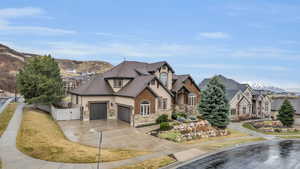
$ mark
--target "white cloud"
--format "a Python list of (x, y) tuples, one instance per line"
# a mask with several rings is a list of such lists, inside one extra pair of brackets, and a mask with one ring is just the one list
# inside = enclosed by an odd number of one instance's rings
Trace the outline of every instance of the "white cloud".
[(0, 19), (7, 18), (15, 18), (20, 17), (35, 16), (43, 14), (44, 12), (41, 8), (25, 7), (23, 8), (8, 8), (0, 9)]
[(290, 69), (288, 68), (283, 66), (269, 65), (252, 65), (234, 64), (190, 64), (186, 65), (177, 65), (183, 67), (195, 68), (212, 69), (220, 69), (225, 70), (223, 69), (238, 70), (257, 70), (274, 71), (286, 71)]
[(43, 9), (39, 8), (27, 7), (23, 7), (25, 8), (8, 8), (0, 9), (0, 34), (4, 35), (11, 34), (23, 34), (44, 35), (48, 35), (46, 36), (53, 35), (59, 35), (74, 34), (77, 32), (73, 30), (67, 30), (59, 28), (55, 28), (38, 26), (20, 25), (16, 25), (12, 23), (10, 19), (15, 18), (13, 19), (24, 18), (33, 17), (37, 17), (50, 18), (43, 15), (45, 13)]
[(203, 33), (199, 33), (197, 37), (197, 38), (201, 38), (214, 39), (226, 39), (230, 38), (230, 35), (226, 33), (222, 32), (201, 32)]

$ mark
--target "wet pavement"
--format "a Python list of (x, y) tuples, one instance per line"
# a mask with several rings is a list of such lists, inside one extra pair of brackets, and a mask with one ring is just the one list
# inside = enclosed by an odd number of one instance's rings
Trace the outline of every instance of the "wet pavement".
[(182, 150), (187, 149), (182, 145), (165, 140), (146, 134), (147, 131), (153, 130), (153, 127), (133, 128), (127, 123), (117, 120), (92, 120), (88, 122), (84, 122), (77, 120), (75, 121), (62, 121), (58, 122), (58, 123), (66, 136), (69, 140), (83, 144), (93, 146), (98, 146), (98, 137), (97, 133), (91, 132), (91, 129), (99, 130), (103, 131), (103, 139), (102, 146), (103, 148), (124, 149), (147, 150), (148, 151), (170, 153), (176, 152)]
[(300, 141), (290, 141), (272, 141), (264, 143), (246, 146), (222, 152), (206, 157), (200, 159), (180, 167), (177, 169), (274, 169), (300, 169)]

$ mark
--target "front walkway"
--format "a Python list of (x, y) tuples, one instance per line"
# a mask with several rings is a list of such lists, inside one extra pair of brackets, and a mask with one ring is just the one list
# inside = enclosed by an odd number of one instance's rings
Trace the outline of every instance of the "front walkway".
[(268, 135), (254, 131), (243, 127), (242, 124), (245, 122), (241, 123), (243, 122), (233, 122), (235, 123), (230, 123), (228, 127), (229, 128), (239, 131), (243, 133), (249, 134), (249, 135), (257, 137), (261, 137), (266, 139), (268, 140), (277, 139), (277, 137), (272, 135)]

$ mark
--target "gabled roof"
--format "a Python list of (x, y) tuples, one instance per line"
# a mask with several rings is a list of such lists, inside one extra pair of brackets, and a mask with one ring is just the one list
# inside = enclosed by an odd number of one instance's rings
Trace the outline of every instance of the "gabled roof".
[(191, 80), (194, 84), (196, 88), (200, 91), (200, 89), (193, 79), (189, 74), (181, 75), (179, 75), (173, 74), (173, 78), (174, 82), (172, 86), (172, 90), (173, 92), (177, 92), (179, 90), (184, 86), (184, 82), (188, 79), (192, 79)]
[[(226, 97), (229, 101), (236, 95), (238, 91), (242, 91), (243, 93), (247, 88), (251, 87), (247, 84), (241, 84), (236, 81), (232, 79), (227, 78), (222, 75), (218, 75), (217, 77), (220, 83), (222, 83), (225, 87), (226, 93)], [(210, 78), (208, 79), (204, 79), (199, 85), (199, 86), (201, 90), (205, 90), (210, 80)]]
[(149, 72), (153, 72), (159, 69), (161, 66), (166, 65), (169, 67), (172, 72), (174, 72), (172, 68), (168, 63), (164, 61), (160, 62), (150, 63), (141, 62), (133, 61), (124, 61), (118, 65), (114, 67), (110, 70), (104, 73), (104, 78), (133, 78), (141, 74), (149, 74)]

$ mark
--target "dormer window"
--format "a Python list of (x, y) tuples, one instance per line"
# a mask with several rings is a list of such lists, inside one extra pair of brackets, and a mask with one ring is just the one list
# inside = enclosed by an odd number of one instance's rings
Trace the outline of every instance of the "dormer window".
[(167, 86), (168, 78), (168, 74), (164, 72), (160, 74), (160, 80), (164, 86)]
[(121, 82), (124, 82), (120, 79), (114, 79), (114, 88), (121, 88), (123, 83)]

